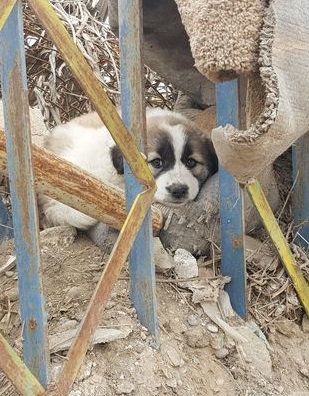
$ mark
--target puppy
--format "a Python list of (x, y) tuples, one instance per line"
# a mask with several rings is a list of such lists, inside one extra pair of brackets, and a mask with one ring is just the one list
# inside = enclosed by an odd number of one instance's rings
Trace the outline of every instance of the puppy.
[[(210, 139), (193, 123), (180, 114), (160, 109), (147, 109), (147, 125), (148, 165), (156, 181), (157, 189), (155, 196), (156, 201), (171, 205), (180, 205), (195, 199), (203, 183), (213, 174), (217, 171), (217, 159)], [(53, 130), (45, 140), (44, 147), (57, 155), (73, 163), (102, 180), (124, 189), (124, 176), (123, 157), (108, 131), (96, 113), (89, 113), (57, 127)], [(68, 224), (80, 229), (88, 229), (97, 223), (96, 220), (54, 200), (41, 195), (39, 199), (40, 210), (48, 226), (63, 225)]]

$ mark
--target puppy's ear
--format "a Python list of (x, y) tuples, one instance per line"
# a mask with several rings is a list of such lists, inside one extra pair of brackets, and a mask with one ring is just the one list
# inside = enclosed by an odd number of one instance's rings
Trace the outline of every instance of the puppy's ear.
[(117, 173), (122, 175), (124, 174), (124, 170), (123, 157), (121, 152), (117, 146), (113, 146), (110, 150), (111, 157), (113, 165), (117, 172)]

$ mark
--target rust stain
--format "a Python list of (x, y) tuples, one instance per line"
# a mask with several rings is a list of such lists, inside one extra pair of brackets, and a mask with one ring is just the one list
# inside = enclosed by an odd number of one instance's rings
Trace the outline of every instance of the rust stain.
[(237, 249), (242, 247), (243, 245), (243, 240), (240, 236), (240, 238), (234, 238), (233, 241), (233, 248)]
[(35, 331), (37, 327), (37, 323), (35, 319), (33, 318), (32, 317), (29, 321), (29, 328), (30, 332), (34, 332)]

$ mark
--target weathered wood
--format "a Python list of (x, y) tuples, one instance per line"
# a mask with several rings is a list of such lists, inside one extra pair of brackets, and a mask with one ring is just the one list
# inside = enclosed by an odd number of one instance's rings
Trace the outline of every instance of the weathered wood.
[[(39, 147), (32, 144), (32, 151), (33, 163), (35, 174), (35, 182), (37, 191), (57, 200), (78, 210), (120, 231), (126, 217), (124, 194), (121, 190), (109, 184), (103, 182), (89, 174), (84, 172), (77, 167)], [(6, 174), (6, 153), (5, 140), (3, 130), (0, 129), (0, 173)], [(156, 235), (162, 227), (163, 222), (161, 212), (157, 209), (152, 207), (153, 223), (153, 230)]]

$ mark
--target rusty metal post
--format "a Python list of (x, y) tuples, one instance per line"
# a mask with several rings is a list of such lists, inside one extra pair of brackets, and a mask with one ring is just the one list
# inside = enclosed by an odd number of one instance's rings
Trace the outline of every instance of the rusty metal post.
[[(122, 116), (124, 123), (133, 136), (140, 150), (144, 152), (146, 147), (144, 102), (144, 68), (142, 54), (142, 11), (141, 0), (122, 0), (119, 4), (119, 28), (120, 50), (120, 71), (121, 93)], [(149, 212), (139, 232), (130, 254), (130, 279), (131, 297), (139, 319), (143, 325), (147, 327), (153, 337), (154, 347), (159, 347), (159, 337), (155, 288), (155, 276), (153, 252), (153, 244), (151, 222), (151, 213)], [(143, 190), (142, 185), (137, 182), (128, 166), (125, 167), (127, 210), (129, 210), (137, 194)]]
[(5, 121), (8, 168), (13, 215), (13, 220), (18, 277), (21, 316), (23, 332), (23, 347), (24, 361), (43, 386), (47, 385), (48, 377), (48, 366), (49, 358), (47, 346), (47, 325), (41, 279), (39, 235), (38, 220), (31, 156), (30, 125), (23, 37), (22, 12), (21, 1), (18, 1), (14, 6), (3, 27), (1, 34), (1, 79)]

